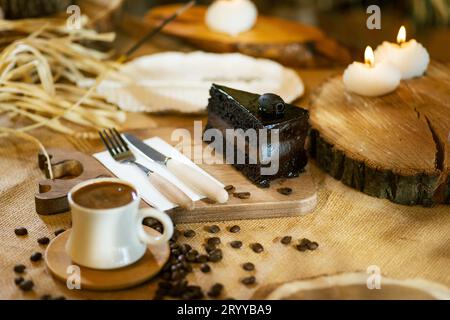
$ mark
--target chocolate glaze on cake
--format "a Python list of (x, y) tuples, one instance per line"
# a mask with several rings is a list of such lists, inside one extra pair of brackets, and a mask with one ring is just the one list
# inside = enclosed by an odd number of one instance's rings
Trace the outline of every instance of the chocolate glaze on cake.
[[(238, 164), (234, 161), (233, 165), (255, 183), (267, 188), (272, 180), (283, 177), (297, 177), (307, 163), (307, 154), (304, 146), (309, 126), (308, 121), (309, 115), (308, 111), (293, 105), (285, 104), (283, 111), (275, 114), (266, 113), (266, 107), (262, 108), (259, 101), (260, 95), (213, 84), (210, 90), (210, 96), (208, 106), (208, 122), (205, 129), (217, 129), (223, 133), (224, 141), (224, 148), (229, 141), (225, 139), (225, 129), (241, 129), (245, 131), (249, 129), (266, 129), (270, 130), (279, 129), (279, 145), (274, 146), (269, 136), (269, 146), (274, 150), (279, 147), (279, 171), (272, 175), (261, 175), (261, 167), (270, 167), (261, 163), (258, 156), (257, 164), (249, 164), (249, 146), (246, 145), (245, 150), (239, 149), (234, 145), (235, 160), (239, 154), (245, 156), (245, 164)], [(224, 153), (224, 149), (218, 151)], [(275, 109), (279, 109), (277, 105)]]

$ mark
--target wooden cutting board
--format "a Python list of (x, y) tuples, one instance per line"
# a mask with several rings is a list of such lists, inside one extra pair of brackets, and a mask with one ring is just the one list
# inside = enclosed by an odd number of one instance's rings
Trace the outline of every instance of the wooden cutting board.
[(337, 76), (324, 83), (312, 99), (310, 110), (310, 119), (312, 127), (311, 144), (311, 155), (316, 158), (318, 165), (335, 178), (352, 187), (372, 196), (389, 199), (394, 202), (407, 205), (423, 205), (428, 206), (439, 203), (450, 204), (450, 69), (448, 65), (432, 62), (427, 71), (425, 76), (415, 79), (403, 81), (397, 91), (384, 96), (372, 98), (359, 96), (345, 91), (341, 76)]
[[(223, 204), (212, 203), (207, 199), (196, 201), (194, 210), (186, 211), (177, 208), (167, 212), (173, 219), (175, 223), (187, 223), (194, 222), (265, 218), (304, 215), (310, 212), (315, 208), (317, 200), (316, 189), (313, 179), (307, 171), (296, 178), (290, 179), (281, 179), (274, 181), (269, 189), (261, 189), (251, 183), (238, 171), (230, 165), (224, 164), (205, 165), (199, 166), (226, 185), (233, 185), (237, 192), (251, 192), (250, 199), (240, 199), (232, 195), (227, 203)], [(52, 165), (56, 179), (52, 180), (46, 179), (39, 183), (39, 191), (36, 195), (36, 208), (39, 214), (53, 214), (68, 211), (67, 193), (73, 186), (82, 181), (102, 176), (111, 176), (111, 173), (94, 158), (88, 155), (77, 152), (58, 149), (52, 149), (48, 151), (52, 156)], [(132, 133), (143, 139), (157, 135), (172, 144), (177, 144), (170, 141), (171, 130), (151, 129)], [(277, 188), (286, 187), (292, 188), (293, 192), (288, 196), (278, 193)], [(40, 167), (45, 170), (45, 164), (42, 155)]]
[[(348, 50), (326, 35), (320, 30), (315, 27), (292, 21), (269, 16), (259, 15), (256, 25), (250, 30), (236, 36), (232, 36), (214, 31), (208, 28), (204, 21), (207, 7), (203, 6), (195, 6), (166, 26), (161, 32), (186, 40), (204, 50), (216, 52), (240, 52), (251, 56), (268, 58), (277, 60), (289, 66), (314, 66), (326, 64), (330, 64), (330, 62), (346, 64), (351, 61), (351, 56)], [(150, 9), (144, 20), (152, 26), (156, 26), (179, 9), (181, 5), (166, 5)]]

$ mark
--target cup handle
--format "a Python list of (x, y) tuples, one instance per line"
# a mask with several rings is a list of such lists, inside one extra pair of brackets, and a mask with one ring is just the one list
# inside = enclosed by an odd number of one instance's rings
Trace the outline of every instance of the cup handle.
[[(139, 210), (138, 215), (137, 223), (138, 237), (140, 241), (146, 244), (151, 245), (157, 245), (167, 241), (172, 237), (174, 229), (172, 221), (168, 215), (153, 208), (145, 208)], [(147, 233), (144, 229), (142, 223), (144, 219), (149, 217), (157, 220), (161, 222), (164, 230), (162, 235), (158, 236), (152, 236)]]

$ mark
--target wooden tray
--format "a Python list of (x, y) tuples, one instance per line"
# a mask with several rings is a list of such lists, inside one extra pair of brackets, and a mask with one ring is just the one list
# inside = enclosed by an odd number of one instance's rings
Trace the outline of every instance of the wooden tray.
[[(235, 36), (220, 33), (210, 30), (203, 21), (207, 7), (203, 6), (195, 6), (189, 10), (165, 27), (162, 32), (185, 40), (205, 50), (217, 52), (239, 52), (254, 56), (275, 59), (293, 66), (299, 66), (323, 64), (325, 59), (340, 63), (347, 63), (351, 61), (351, 57), (347, 49), (341, 46), (333, 40), (327, 37), (317, 28), (296, 22), (273, 17), (259, 15), (257, 22), (253, 29)], [(150, 25), (155, 26), (179, 9), (180, 5), (168, 5), (154, 8), (150, 10), (145, 19)]]
[(345, 91), (341, 76), (337, 76), (324, 83), (313, 98), (310, 110), (310, 119), (312, 127), (311, 146), (311, 153), (316, 159), (319, 166), (337, 179), (350, 186), (372, 196), (389, 199), (394, 202), (407, 205), (423, 205), (428, 206), (438, 203), (450, 203), (450, 69), (448, 65), (432, 62), (425, 76), (402, 82), (399, 88), (393, 93), (380, 97), (373, 98), (363, 97)]
[[(229, 201), (225, 204), (212, 203), (206, 199), (195, 203), (195, 209), (188, 211), (174, 209), (168, 212), (173, 219), (175, 223), (181, 223), (243, 219), (249, 219), (304, 215), (313, 210), (317, 203), (316, 187), (310, 174), (304, 173), (294, 179), (281, 179), (274, 181), (269, 189), (261, 189), (254, 185), (239, 172), (230, 165), (219, 165), (199, 165), (226, 185), (230, 184), (236, 187), (236, 192), (250, 192), (252, 196), (248, 199), (240, 199), (231, 195)], [(52, 149), (48, 151), (52, 156), (52, 165), (56, 179), (52, 180), (47, 179), (39, 182), (39, 191), (36, 195), (36, 208), (39, 214), (53, 214), (68, 211), (67, 193), (72, 187), (81, 181), (102, 176), (111, 176), (110, 172), (91, 156), (77, 152), (58, 149)], [(165, 130), (151, 129), (134, 133), (142, 139), (154, 136), (159, 136), (170, 143), (171, 130)], [(288, 196), (280, 194), (277, 189), (281, 187), (289, 187), (293, 189), (293, 193)], [(45, 164), (41, 155), (40, 167), (45, 170)]]

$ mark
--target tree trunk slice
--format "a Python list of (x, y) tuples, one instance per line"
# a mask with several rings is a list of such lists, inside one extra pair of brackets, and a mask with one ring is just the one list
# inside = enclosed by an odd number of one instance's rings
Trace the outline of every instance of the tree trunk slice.
[[(173, 21), (164, 28), (161, 32), (180, 38), (193, 44), (204, 50), (216, 52), (239, 52), (253, 56), (274, 59), (291, 66), (308, 66), (327, 65), (339, 63), (346, 64), (350, 62), (351, 56), (348, 50), (332, 39), (328, 38), (322, 31), (315, 27), (288, 20), (267, 16), (259, 15), (256, 25), (249, 31), (233, 36), (211, 30), (205, 23), (206, 6), (195, 6)], [(166, 5), (151, 9), (144, 20), (154, 27), (158, 25), (180, 8), (180, 5)]]
[(380, 97), (372, 98), (364, 97), (345, 91), (341, 76), (334, 77), (322, 85), (312, 99), (310, 110), (310, 119), (312, 127), (310, 146), (311, 155), (322, 169), (338, 180), (349, 186), (372, 196), (388, 199), (398, 204), (430, 206), (439, 203), (450, 204), (450, 68), (444, 64), (432, 62), (425, 77), (402, 82), (400, 86), (394, 93)]

